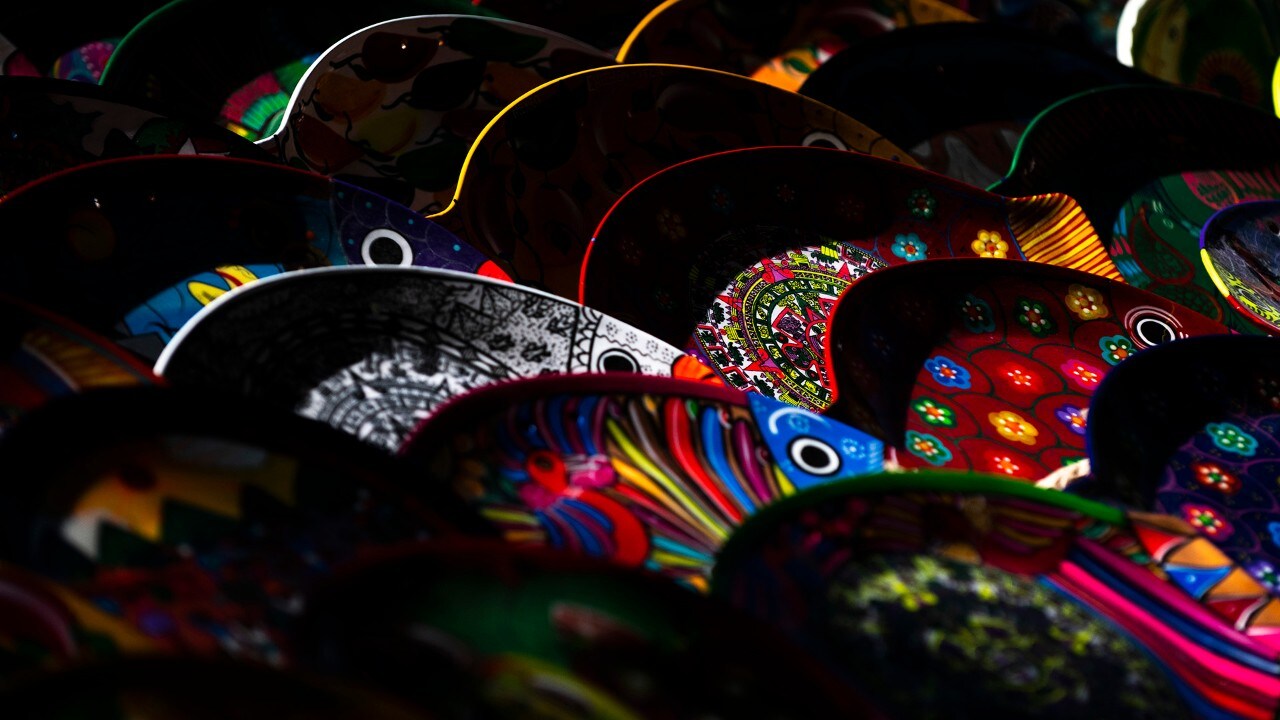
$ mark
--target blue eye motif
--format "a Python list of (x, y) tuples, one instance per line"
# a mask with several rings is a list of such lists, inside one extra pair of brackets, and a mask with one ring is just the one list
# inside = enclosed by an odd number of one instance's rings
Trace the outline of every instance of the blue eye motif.
[(877, 472), (883, 470), (884, 450), (883, 442), (872, 436), (839, 422), (797, 407), (753, 393), (748, 395), (749, 403), (759, 429), (775, 462), (795, 487), (799, 490), (854, 476)]

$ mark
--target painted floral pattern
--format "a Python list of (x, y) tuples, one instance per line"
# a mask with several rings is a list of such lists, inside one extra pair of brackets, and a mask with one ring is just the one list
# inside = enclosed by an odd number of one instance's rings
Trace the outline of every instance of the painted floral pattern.
[(937, 200), (927, 188), (921, 188), (912, 191), (908, 197), (907, 204), (912, 216), (920, 219), (929, 220), (934, 217), (937, 204)]
[(985, 301), (971, 294), (965, 296), (961, 304), (960, 311), (965, 328), (970, 332), (981, 333), (993, 332), (995, 328), (995, 321), (990, 305)]
[(955, 423), (955, 414), (952, 409), (930, 398), (923, 397), (916, 400), (912, 406), (926, 424), (941, 427), (952, 427)]
[(953, 458), (953, 454), (940, 439), (933, 435), (909, 430), (906, 435), (906, 447), (909, 452), (935, 466), (942, 466)]
[(906, 234), (897, 234), (892, 249), (893, 254), (910, 262), (927, 259), (927, 247), (915, 232)]
[(925, 362), (925, 368), (937, 383), (945, 387), (958, 388), (969, 388), (971, 380), (970, 372), (945, 356), (939, 355)]
[(676, 213), (668, 209), (660, 210), (657, 218), (658, 228), (662, 235), (673, 241), (683, 239), (686, 235), (686, 230), (682, 218)]
[(1108, 317), (1110, 312), (1101, 293), (1095, 289), (1077, 284), (1069, 285), (1068, 291), (1064, 299), (1067, 306), (1076, 316), (1085, 321), (1100, 319)]
[(1037, 379), (1035, 375), (1021, 365), (1009, 363), (1003, 366), (999, 369), (999, 374), (1007, 380), (1012, 385), (1015, 390), (1027, 391), (1033, 390), (1037, 384)]
[(1010, 441), (1032, 446), (1036, 444), (1039, 431), (1035, 426), (1020, 415), (1010, 411), (988, 413), (988, 421), (993, 425), (1000, 436)]
[(1109, 365), (1116, 365), (1131, 356), (1136, 350), (1131, 340), (1124, 335), (1114, 335), (1100, 339), (1099, 344), (1103, 358)]
[(1085, 411), (1081, 408), (1073, 405), (1068, 404), (1059, 407), (1055, 411), (1055, 417), (1065, 425), (1073, 433), (1080, 436), (1085, 435), (1087, 424)]
[(1073, 360), (1062, 364), (1061, 369), (1069, 380), (1087, 392), (1092, 392), (1101, 381), (1104, 373), (1101, 369), (1079, 360)]
[(1018, 298), (1017, 303), (1017, 323), (1029, 330), (1036, 338), (1041, 338), (1056, 332), (1056, 326), (1050, 314), (1047, 306), (1043, 303), (1025, 298)]
[(1196, 479), (1201, 485), (1216, 489), (1228, 495), (1237, 493), (1240, 488), (1240, 480), (1232, 473), (1224, 469), (1220, 464), (1212, 462), (1196, 462), (1191, 465)]
[(1243, 456), (1254, 456), (1258, 443), (1255, 438), (1233, 423), (1227, 422), (1211, 423), (1205, 426), (1205, 430), (1211, 437), (1215, 445), (1225, 451)]
[(1008, 257), (1009, 243), (1001, 237), (1000, 233), (996, 231), (980, 230), (976, 238), (971, 244), (971, 249), (981, 257), (1002, 259)]
[(1230, 534), (1232, 529), (1229, 523), (1220, 517), (1216, 511), (1206, 506), (1189, 504), (1183, 507), (1182, 512), (1184, 519), (1201, 532), (1213, 538), (1224, 538)]

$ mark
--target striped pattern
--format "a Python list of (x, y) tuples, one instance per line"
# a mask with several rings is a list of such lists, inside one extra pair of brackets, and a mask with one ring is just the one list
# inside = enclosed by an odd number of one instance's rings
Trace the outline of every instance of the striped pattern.
[(1080, 205), (1069, 196), (1057, 193), (1021, 198), (1012, 198), (1009, 202), (1009, 223), (1012, 234), (1028, 260), (1084, 271), (1120, 282), (1124, 279)]
[(122, 385), (149, 384), (154, 379), (139, 367), (134, 367), (122, 358), (114, 356), (85, 338), (67, 334), (61, 329), (49, 327), (36, 327), (28, 331), (23, 338), (23, 348), (57, 376), (72, 391), (95, 387)]

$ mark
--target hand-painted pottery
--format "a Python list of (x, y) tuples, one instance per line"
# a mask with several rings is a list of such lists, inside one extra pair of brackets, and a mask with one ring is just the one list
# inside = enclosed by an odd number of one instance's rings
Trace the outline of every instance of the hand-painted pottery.
[(613, 53), (637, 25), (655, 7), (655, 0), (613, 0), (609, 2), (594, 0), (478, 0), (475, 4), (508, 19), (560, 33), (586, 42), (597, 48)]
[(328, 424), (388, 451), (396, 451), (413, 428), (446, 401), (491, 383), (548, 373), (639, 372), (654, 375), (703, 376), (703, 366), (676, 348), (587, 307), (528, 288), (466, 274), (415, 269), (355, 268), (295, 273), (258, 283), (212, 305), (180, 332), (155, 367), (175, 385), (203, 387), (263, 401)]
[(0, 34), (0, 76), (27, 77), (40, 77), (41, 73), (24, 53), (14, 45), (14, 43)]
[(633, 30), (618, 55), (621, 62), (663, 62), (710, 68), (752, 77), (787, 90), (797, 90), (813, 70), (846, 47), (902, 27), (941, 22), (952, 23), (974, 22), (974, 17), (940, 0), (807, 0), (772, 3), (765, 7), (749, 0), (668, 0), (656, 8)]
[(1097, 396), (1089, 434), (1095, 493), (1183, 518), (1275, 594), (1280, 595), (1280, 494), (1276, 484), (1280, 463), (1280, 340), (1265, 338), (1217, 337), (1182, 343), (1151, 353), (1104, 384)]
[(11, 293), (67, 315), (147, 358), (154, 359), (176, 331), (202, 307), (231, 288), (288, 270), (325, 265), (423, 265), (502, 276), (500, 271), (473, 248), (411, 210), (347, 183), (276, 165), (219, 158), (159, 157), (126, 159), (73, 169), (23, 188), (0, 201), (0, 228), (24, 228), (1, 250), (0, 280)]
[(445, 674), (425, 673), (424, 668), (464, 661), (480, 665), (498, 657), (516, 658), (559, 668), (633, 717), (722, 717), (727, 718), (874, 717), (877, 713), (841, 688), (821, 666), (777, 635), (776, 631), (719, 602), (693, 594), (659, 577), (608, 563), (538, 548), (519, 548), (500, 542), (429, 542), (350, 566), (307, 595), (301, 645), (320, 670), (378, 684), (409, 697), (434, 695)]
[(55, 717), (100, 720), (178, 720), (226, 718), (241, 720), (279, 720), (283, 718), (313, 718), (317, 720), (423, 720), (448, 716), (429, 712), (463, 703), (474, 712), (479, 702), (460, 687), (446, 688), (449, 693), (436, 698), (435, 707), (417, 708), (403, 701), (342, 679), (305, 676), (255, 664), (186, 658), (152, 657), (91, 664), (39, 676), (0, 692), (0, 701), (9, 719), (26, 720)]
[(361, 185), (427, 214), (441, 211), (451, 202), (463, 161), (476, 137), (496, 114), (520, 96), (547, 81), (569, 73), (613, 63), (612, 58), (584, 43), (537, 28), (503, 20), (444, 15), (397, 19), (375, 25), (349, 36), (324, 53), (296, 88), (280, 133), (263, 142), (285, 162)]
[[(1058, 263), (1118, 280), (1121, 276), (1078, 206), (1065, 195), (1007, 199), (898, 163), (826, 148), (752, 148), (699, 158), (655, 174), (629, 191), (602, 221), (583, 263), (580, 301), (629, 322), (669, 342), (689, 346), (731, 386), (819, 411), (830, 403), (834, 386), (824, 358), (828, 318), (841, 294), (857, 279), (880, 268), (942, 257), (990, 257)], [(646, 289), (617, 279), (643, 276)]]
[(314, 4), (305, 0), (277, 0), (257, 8), (250, 16), (228, 11), (221, 0), (178, 0), (162, 7), (132, 29), (120, 43), (101, 79), (101, 84), (124, 98), (154, 99), (201, 121), (216, 122), (254, 140), (274, 133), (294, 88), (313, 59), (342, 38), (372, 24), (395, 18), (438, 12), (488, 14), (464, 0), (376, 0), (334, 5), (318, 13)]
[(882, 468), (883, 444), (866, 434), (816, 414), (763, 397), (686, 381), (654, 378), (576, 377), (534, 379), (487, 388), (455, 401), (419, 428), (400, 451), (420, 466), (428, 484), (450, 487), (499, 526), (508, 540), (524, 544), (545, 545), (660, 572), (696, 587), (704, 587), (715, 552), (738, 524), (756, 510), (798, 490)]
[(226, 655), (279, 663), (291, 657), (289, 633), (306, 587), (344, 561), (384, 544), (445, 534), (457, 526), (479, 529), (486, 527), (444, 489), (410, 500), (400, 488), (409, 487), (401, 468), (386, 457), (328, 428), (239, 399), (177, 391), (128, 389), (96, 392), (61, 400), (29, 414), (7, 432), (0, 447), (0, 517), (6, 530), (0, 552), (4, 559), (49, 577), (150, 637), (162, 649)]
[(905, 154), (867, 127), (816, 102), (755, 81), (715, 71), (676, 66), (624, 65), (580, 72), (543, 85), (502, 111), (474, 144), (464, 166), (454, 202), (445, 212), (432, 217), (483, 250), (521, 283), (541, 287), (565, 298), (576, 298), (580, 264), (593, 230), (618, 198), (640, 180), (681, 161), (723, 150), (774, 145), (818, 145), (903, 160)]
[(1280, 38), (1280, 12), (1270, 0), (1133, 0), (1124, 8), (1117, 30), (1117, 56), (1125, 63), (1165, 80), (1269, 110), (1273, 107), (1267, 84), (1276, 63)]
[(828, 363), (834, 370), (838, 397), (826, 414), (863, 428), (874, 428), (893, 445), (898, 463), (904, 467), (979, 470), (1035, 481), (1084, 457), (1089, 402), (1109, 369), (1148, 347), (1190, 336), (1228, 332), (1225, 327), (1163, 298), (1099, 277), (1067, 269), (994, 260), (960, 259), (907, 265), (874, 273), (856, 283), (842, 297), (828, 331)]
[(1078, 43), (1055, 40), (1014, 28), (982, 23), (936, 25), (907, 28), (861, 43), (828, 62), (806, 81), (800, 92), (880, 129), (926, 168), (983, 188), (1000, 179), (1009, 167), (1023, 129), (1038, 114), (1057, 101), (1083, 91), (1108, 85), (1156, 82), (1152, 78)]
[(4, 347), (0, 360), (0, 433), (25, 413), (56, 397), (101, 387), (147, 385), (159, 382), (149, 368), (109, 341), (61, 317), (0, 294), (0, 346)]
[(1220, 717), (1223, 708), (1242, 717), (1266, 717), (1276, 709), (1280, 683), (1267, 672), (1209, 648), (1226, 642), (1203, 634), (1193, 640), (1170, 622), (1186, 625), (1186, 617), (1160, 611), (1161, 595), (1144, 594), (1154, 580), (1164, 599), (1185, 598), (1176, 588), (1157, 580), (1121, 512), (1102, 505), (991, 478), (923, 473), (870, 477), (829, 486), (790, 499), (749, 520), (722, 551), (715, 570), (713, 592), (790, 633), (852, 681), (873, 689), (889, 711), (908, 717), (982, 717), (1007, 714), (1043, 717)]
[(99, 160), (139, 155), (197, 154), (222, 155), (268, 160), (269, 155), (233, 134), (214, 126), (190, 122), (159, 112), (117, 102), (99, 88), (83, 83), (7, 77), (0, 79), (0, 195), (61, 170)]
[(1204, 224), (1215, 211), (1246, 200), (1280, 199), (1280, 121), (1264, 112), (1203, 93), (1180, 88), (1148, 86), (1096, 90), (1070, 98), (1045, 111), (1028, 127), (1009, 175), (991, 189), (1002, 194), (1065, 193), (1077, 199), (1095, 227), (1111, 229), (1107, 247), (1129, 283), (1171, 299), (1239, 331), (1258, 332), (1255, 325), (1238, 314), (1216, 288), (1200, 257), (1200, 235)]
[(1201, 235), (1201, 254), (1204, 265), (1216, 287), (1235, 310), (1267, 333), (1280, 333), (1280, 202), (1249, 202), (1231, 206), (1217, 213), (1205, 223)]

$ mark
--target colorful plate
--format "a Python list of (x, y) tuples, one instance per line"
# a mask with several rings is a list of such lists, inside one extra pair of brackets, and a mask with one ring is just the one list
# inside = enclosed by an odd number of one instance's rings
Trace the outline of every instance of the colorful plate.
[(27, 3), (8, 6), (3, 15), (2, 30), (6, 38), (19, 49), (30, 65), (31, 75), (79, 80), (88, 83), (96, 83), (98, 79), (85, 76), (71, 77), (69, 60), (78, 55), (93, 62), (94, 68), (78, 65), (79, 70), (101, 72), (105, 58), (98, 54), (102, 44), (113, 44), (150, 13), (165, 4), (162, 0), (120, 0), (107, 3), (84, 3), (73, 6), (53, 4)]
[(350, 181), (425, 213), (440, 212), (451, 202), (462, 163), (476, 137), (497, 113), (522, 95), (549, 80), (584, 69), (614, 64), (610, 56), (581, 42), (537, 28), (507, 21), (466, 16), (439, 15), (392, 20), (368, 27), (344, 39), (321, 55), (293, 92), (281, 131), (261, 143), (288, 164)]
[(328, 424), (388, 451), (396, 451), (415, 426), (448, 400), (495, 382), (550, 373), (624, 372), (699, 377), (707, 374), (698, 362), (668, 344), (594, 310), (539, 291), (472, 275), (422, 269), (352, 268), (292, 273), (242, 289), (211, 305), (179, 333), (156, 365), (157, 371), (178, 386), (197, 386), (257, 399)]
[[(1116, 279), (1121, 277), (1079, 207), (1065, 195), (1007, 199), (898, 163), (826, 148), (752, 148), (699, 158), (654, 174), (627, 193), (602, 221), (583, 263), (580, 301), (632, 323), (669, 342), (692, 347), (729, 385), (818, 411), (829, 405), (834, 387), (824, 357), (827, 320), (841, 294), (855, 280), (876, 269), (938, 257), (1004, 257), (1058, 263)], [(643, 278), (643, 284), (619, 282), (619, 278)]]
[(0, 358), (0, 433), (22, 415), (54, 398), (96, 388), (152, 384), (160, 381), (149, 368), (109, 341), (65, 319), (23, 302), (0, 294), (0, 345), (5, 351)]
[(461, 662), (483, 664), (499, 657), (518, 658), (560, 669), (586, 688), (636, 717), (746, 717), (759, 718), (874, 717), (879, 714), (841, 688), (823, 668), (767, 627), (718, 602), (691, 593), (659, 577), (602, 562), (538, 548), (519, 548), (500, 542), (429, 542), (352, 566), (306, 596), (306, 652), (323, 670), (382, 685), (410, 697), (433, 697), (445, 675), (423, 672), (424, 667)]
[[(775, 506), (743, 526), (721, 553), (714, 580), (714, 593), (783, 628), (857, 682), (874, 688), (891, 710), (910, 717), (976, 717), (992, 713), (1076, 718), (1083, 712), (1107, 717), (1220, 716), (1223, 708), (1244, 717), (1266, 717), (1276, 708), (1280, 681), (1189, 640), (1147, 609), (1156, 597), (1137, 591), (1156, 578), (1124, 515), (1113, 508), (992, 478), (925, 473), (862, 478), (807, 493)], [(1157, 582), (1167, 600), (1181, 595), (1173, 586)]]
[(428, 485), (449, 487), (501, 527), (506, 539), (522, 544), (545, 545), (657, 571), (696, 587), (704, 587), (716, 550), (743, 519), (761, 507), (798, 490), (882, 468), (883, 444), (838, 422), (766, 398), (688, 381), (656, 378), (579, 376), (534, 379), (487, 388), (454, 402), (418, 428), (400, 452), (419, 465)]
[(1239, 331), (1258, 332), (1254, 324), (1238, 314), (1216, 288), (1202, 262), (1199, 245), (1203, 225), (1217, 209), (1248, 200), (1280, 198), (1280, 120), (1242, 104), (1181, 88), (1151, 86), (1102, 89), (1069, 98), (1042, 113), (1026, 131), (1010, 174), (991, 190), (1014, 195), (1061, 192), (1076, 198), (1096, 228), (1111, 228), (1107, 248), (1129, 283), (1171, 299)]
[(897, 462), (904, 467), (973, 470), (1000, 473), (1025, 480), (1038, 480), (1083, 458), (1090, 397), (1112, 366), (1149, 347), (1190, 336), (1228, 332), (1225, 327), (1168, 300), (1113, 281), (1067, 269), (994, 260), (958, 259), (908, 265), (874, 273), (849, 288), (832, 318), (828, 335), (828, 362), (835, 370), (837, 397), (827, 414), (861, 428), (877, 428), (895, 449)]
[(1034, 117), (1054, 103), (1082, 91), (1108, 85), (1148, 83), (1156, 80), (1076, 42), (1048, 38), (1019, 29), (984, 23), (934, 25), (908, 28), (854, 46), (826, 63), (806, 81), (800, 92), (882, 130), (898, 146), (906, 149), (923, 167), (983, 188), (1000, 179), (1010, 165), (1023, 130)]
[(0, 517), (6, 530), (0, 551), (6, 559), (52, 579), (149, 636), (162, 649), (250, 658), (277, 664), (290, 658), (290, 632), (305, 588), (339, 564), (379, 545), (445, 534), (459, 527), (478, 532), (487, 527), (446, 491), (424, 488), (414, 503), (399, 488), (410, 487), (402, 467), (382, 455), (326, 427), (227, 396), (154, 389), (103, 390), (61, 400), (29, 414), (5, 434), (0, 450)]
[(105, 162), (66, 171), (28, 186), (0, 201), (0, 227), (21, 227), (27, 230), (6, 248), (0, 279), (13, 294), (64, 314), (151, 360), (155, 358), (177, 330), (207, 303), (232, 288), (287, 270), (333, 264), (423, 265), (502, 276), (500, 271), (469, 245), (409, 209), (352, 185), (281, 166), (222, 158), (156, 157)]
[(376, 0), (335, 5), (318, 14), (313, 3), (303, 0), (278, 0), (256, 8), (251, 14), (230, 12), (220, 0), (176, 0), (150, 15), (123, 38), (101, 78), (101, 84), (124, 98), (155, 99), (193, 118), (219, 123), (252, 139), (268, 136), (277, 129), (283, 108), (311, 60), (344, 37), (367, 26), (393, 18), (437, 12), (488, 14), (464, 0)]
[[(1267, 333), (1280, 333), (1280, 201), (1241, 203), (1219, 211), (1204, 224), (1200, 242), (1202, 261), (1214, 284), (1234, 309)], [(1276, 184), (1276, 193), (1280, 197), (1280, 184)]]
[(651, 62), (674, 63), (713, 69), (749, 76), (787, 90), (797, 90), (815, 68), (844, 48), (906, 26), (943, 22), (954, 23), (975, 22), (971, 15), (941, 0), (819, 0), (815, 2), (780, 2), (764, 7), (746, 0), (668, 0), (652, 10), (631, 33), (619, 52), (619, 62)]
[(0, 77), (0, 196), (28, 183), (65, 169), (104, 159), (141, 155), (193, 154), (226, 155), (267, 161), (270, 156), (237, 136), (219, 128), (191, 122), (159, 112), (117, 102), (107, 93), (92, 85), (32, 78)]
[(906, 155), (869, 128), (818, 103), (759, 82), (711, 70), (664, 65), (626, 65), (579, 72), (536, 88), (499, 114), (472, 147), (460, 177), (457, 197), (446, 211), (432, 217), (483, 250), (521, 283), (541, 287), (565, 298), (576, 298), (579, 267), (593, 230), (617, 199), (637, 182), (683, 160), (724, 150), (772, 145), (818, 145), (903, 160)]

